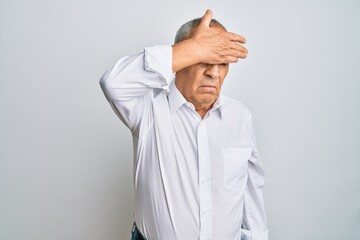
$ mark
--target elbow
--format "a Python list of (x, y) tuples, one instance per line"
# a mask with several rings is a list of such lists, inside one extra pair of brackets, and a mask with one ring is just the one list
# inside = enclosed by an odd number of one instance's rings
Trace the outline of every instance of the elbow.
[(100, 79), (99, 82), (101, 88), (104, 94), (108, 101), (112, 100), (111, 99), (111, 88), (112, 90), (111, 82), (109, 80), (109, 76), (111, 71), (109, 70), (107, 70)]
[(110, 87), (108, 86), (109, 81), (108, 81), (110, 73), (110, 70), (107, 70), (102, 76), (99, 81), (100, 86), (104, 91), (104, 89)]

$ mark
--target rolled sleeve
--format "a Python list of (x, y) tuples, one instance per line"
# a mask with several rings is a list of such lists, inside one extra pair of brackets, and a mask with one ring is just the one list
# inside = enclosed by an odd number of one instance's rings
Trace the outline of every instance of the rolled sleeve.
[(146, 47), (144, 53), (145, 53), (145, 57), (144, 62), (145, 70), (158, 73), (166, 82), (160, 87), (163, 89), (169, 91), (169, 87), (170, 83), (174, 78), (175, 74), (172, 70), (172, 47), (169, 45), (159, 45), (151, 47)]

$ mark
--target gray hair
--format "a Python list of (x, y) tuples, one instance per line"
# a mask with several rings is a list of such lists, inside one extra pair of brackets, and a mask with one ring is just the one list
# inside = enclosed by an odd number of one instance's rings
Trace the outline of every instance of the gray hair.
[[(194, 19), (189, 21), (182, 25), (179, 29), (176, 34), (174, 44), (175, 42), (175, 44), (188, 39), (191, 37), (195, 30), (199, 25), (201, 22), (201, 18), (196, 18)], [(210, 23), (210, 27), (216, 26), (220, 26), (221, 27), (226, 31), (226, 28), (219, 22), (215, 19), (212, 19)]]

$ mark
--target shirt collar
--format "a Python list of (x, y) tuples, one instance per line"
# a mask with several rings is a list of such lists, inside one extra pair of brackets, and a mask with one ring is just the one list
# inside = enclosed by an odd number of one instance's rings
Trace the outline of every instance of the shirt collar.
[[(216, 112), (214, 111), (219, 112), (219, 115), (221, 119), (222, 117), (223, 102), (223, 98), (221, 94), (221, 92), (218, 98), (215, 102), (210, 110), (209, 109), (210, 113)], [(217, 111), (215, 110), (219, 110)]]
[[(175, 81), (176, 80), (173, 80), (170, 85), (169, 89), (169, 93), (168, 95), (170, 108), (171, 114), (175, 113), (183, 104), (190, 104), (192, 103), (188, 103), (184, 97), (181, 93), (176, 86)], [(210, 110), (209, 111), (211, 115), (214, 111), (218, 110), (220, 118), (221, 118), (222, 114), (222, 104), (223, 102), (221, 94), (220, 94), (218, 98), (215, 102)]]

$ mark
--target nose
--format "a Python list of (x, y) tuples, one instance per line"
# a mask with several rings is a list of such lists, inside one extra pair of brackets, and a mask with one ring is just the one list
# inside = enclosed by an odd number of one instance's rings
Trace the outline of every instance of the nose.
[(220, 69), (218, 64), (208, 64), (206, 69), (205, 71), (205, 75), (209, 77), (214, 79), (218, 79), (220, 76)]

